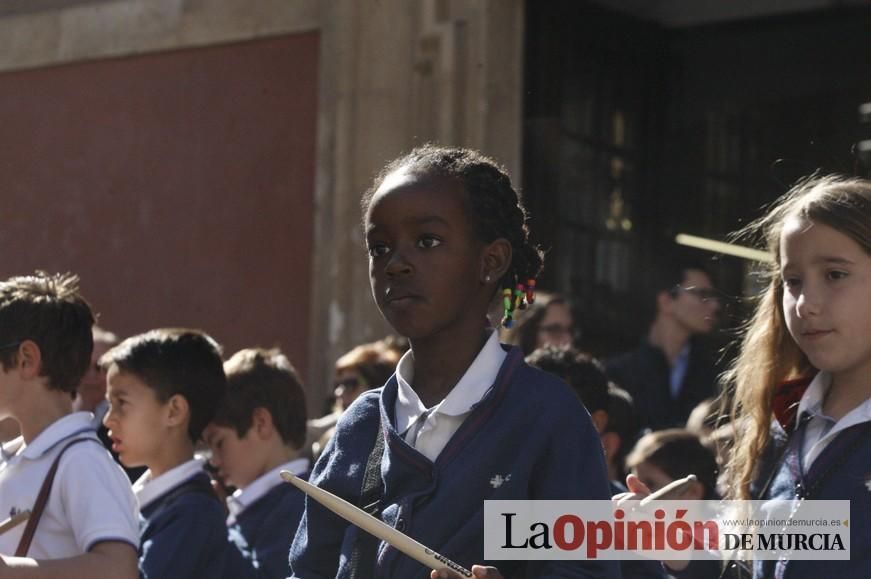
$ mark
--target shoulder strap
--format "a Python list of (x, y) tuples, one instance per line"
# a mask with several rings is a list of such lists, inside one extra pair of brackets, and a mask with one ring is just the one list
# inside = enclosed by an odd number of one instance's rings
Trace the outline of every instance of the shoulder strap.
[[(380, 517), (383, 488), (381, 476), (381, 464), (385, 445), (383, 426), (379, 418), (374, 446), (366, 465), (361, 488), (360, 499), (358, 506), (372, 516)], [(358, 529), (357, 539), (350, 560), (350, 578), (355, 579), (367, 579), (372, 576), (377, 548), (379, 540), (367, 532)]]
[(88, 438), (78, 438), (69, 442), (63, 447), (55, 458), (44, 480), (37, 497), (36, 501), (15, 552), (15, 556), (20, 557), (26, 556), (40, 520), (47, 503), (60, 460), (64, 453), (72, 446), (81, 442), (90, 441), (99, 443), (99, 440)]

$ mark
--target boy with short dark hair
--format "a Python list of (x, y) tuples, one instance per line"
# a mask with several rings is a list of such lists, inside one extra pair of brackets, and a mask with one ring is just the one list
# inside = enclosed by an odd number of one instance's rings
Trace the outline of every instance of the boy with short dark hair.
[[(88, 412), (72, 412), (73, 395), (89, 364), (93, 345), (91, 332), (94, 316), (78, 289), (78, 278), (71, 275), (50, 275), (40, 272), (31, 276), (14, 277), (0, 283), (0, 418), (12, 417), (20, 423), (22, 436), (4, 445), (0, 459), (0, 519), (28, 510), (33, 511), (29, 521), (0, 535), (0, 574), (4, 577), (106, 577), (135, 578), (138, 536), (136, 503), (126, 477), (97, 438)], [(41, 516), (37, 513), (37, 498), (44, 485), (48, 493)], [(29, 544), (28, 528), (38, 522)], [(54, 467), (54, 478), (50, 486), (45, 483)]]
[(201, 461), (194, 459), (194, 448), (226, 390), (226, 382), (218, 343), (203, 332), (183, 329), (157, 329), (129, 338), (102, 356), (101, 364), (107, 371), (107, 391), (110, 407), (104, 419), (116, 453), (124, 466), (147, 466), (149, 470), (132, 486), (141, 508), (139, 566), (140, 574), (147, 578), (171, 577), (182, 578), (219, 577), (223, 573), (227, 544), (223, 509), (212, 489), (210, 479)]
[(569, 347), (546, 346), (533, 351), (526, 359), (527, 364), (559, 377), (569, 385), (591, 416), (594, 426), (599, 433), (603, 432), (608, 420), (608, 379), (600, 362), (588, 354)]
[(306, 404), (304, 392), (294, 368), (280, 350), (246, 349), (238, 352), (225, 363), (228, 385), (228, 392), (213, 421), (206, 429), (205, 438), (212, 450), (212, 462), (225, 482), (239, 488), (228, 500), (230, 515), (227, 521), (230, 539), (238, 549), (229, 555), (225, 576), (240, 579), (247, 577), (283, 578), (290, 575), (288, 557), (291, 541), (304, 509), (304, 494), (296, 488), (283, 482), (278, 472), (288, 470), (304, 478), (308, 477), (309, 461), (301, 455), (306, 433)]

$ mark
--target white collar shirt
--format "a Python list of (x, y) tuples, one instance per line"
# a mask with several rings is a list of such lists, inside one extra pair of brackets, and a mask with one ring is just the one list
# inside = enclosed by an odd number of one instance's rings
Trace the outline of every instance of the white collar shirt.
[(18, 437), (4, 445), (4, 455), (8, 457), (7, 464), (12, 465), (24, 459), (36, 460), (64, 440), (80, 433), (92, 432), (93, 430), (90, 426), (92, 413), (84, 411), (72, 413), (64, 416), (48, 426), (26, 446), (22, 436)]
[(804, 444), (801, 450), (803, 465), (805, 472), (810, 468), (813, 462), (832, 441), (838, 433), (852, 426), (866, 422), (871, 421), (871, 398), (869, 398), (838, 420), (825, 415), (823, 409), (825, 398), (831, 384), (831, 374), (821, 371), (813, 379), (800, 400), (797, 417), (810, 416), (804, 436)]
[(203, 472), (204, 461), (199, 458), (194, 458), (175, 467), (156, 477), (152, 478), (151, 469), (147, 470), (133, 485), (133, 490), (139, 501), (140, 508), (144, 509), (157, 499), (186, 481)]
[(500, 369), (507, 355), (499, 343), (497, 332), (493, 331), (473, 362), (458, 382), (443, 400), (431, 408), (426, 408), (411, 385), (414, 375), (413, 354), (410, 350), (401, 358), (397, 368), (398, 393), (395, 407), (396, 427), (406, 441), (429, 459), (434, 462), (476, 404), (484, 397), (494, 384)]
[(236, 490), (227, 500), (229, 515), (227, 521), (228, 525), (235, 523), (235, 518), (251, 505), (259, 500), (275, 487), (281, 484), (286, 484), (280, 476), (281, 470), (286, 470), (297, 476), (302, 475), (309, 471), (310, 461), (306, 458), (297, 458), (274, 468), (256, 479), (243, 489)]
[[(27, 556), (38, 559), (52, 559), (76, 556), (86, 552), (96, 543), (112, 540), (123, 541), (138, 547), (139, 534), (136, 502), (126, 476), (96, 436), (89, 412), (81, 411), (66, 415), (49, 425), (27, 445), (21, 436), (7, 443), (0, 464), (0, 518), (4, 519), (21, 511), (33, 508), (38, 493), (53, 462), (67, 442), (81, 438), (89, 441), (71, 446), (60, 460), (52, 488)], [(20, 525), (0, 535), (0, 554), (13, 554), (23, 532), (24, 525)]]

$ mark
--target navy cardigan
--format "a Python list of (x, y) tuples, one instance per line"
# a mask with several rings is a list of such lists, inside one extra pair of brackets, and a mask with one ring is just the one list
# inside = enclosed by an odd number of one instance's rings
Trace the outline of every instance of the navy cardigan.
[[(618, 561), (484, 561), (484, 499), (610, 499), (610, 495), (601, 442), (589, 416), (567, 385), (558, 379), (525, 364), (520, 349), (511, 348), (492, 388), (466, 419), (433, 463), (405, 442), (395, 428), (394, 410), (398, 386), (394, 375), (383, 388), (359, 396), (339, 422), (336, 433), (313, 470), (311, 482), (355, 504), (359, 502), (362, 480), (379, 424), (383, 425), (385, 445), (381, 465), (384, 492), (381, 502), (384, 521), (463, 566), (485, 564), (497, 566), (504, 577), (568, 578), (575, 577), (620, 577)], [(293, 576), (308, 579), (350, 576), (349, 561), (359, 530), (308, 498), (306, 510), (291, 548), (290, 559)], [(384, 543), (379, 544), (374, 570), (361, 570), (361, 576), (428, 579), (430, 570)]]
[[(290, 545), (304, 510), (304, 494), (294, 486), (282, 482), (271, 489), (237, 516), (235, 524), (229, 527), (229, 539), (234, 547), (229, 554), (224, 576), (230, 579), (246, 579), (250, 578), (281, 579), (288, 577), (290, 570), (288, 559)], [(300, 477), (306, 480), (307, 474)]]
[[(754, 565), (754, 577), (769, 577), (777, 565), (785, 565), (783, 577), (791, 579), (813, 579), (821, 577), (860, 578), (871, 577), (871, 516), (871, 456), (871, 423), (867, 422), (849, 427), (838, 434), (813, 462), (808, 472), (801, 479), (805, 486), (814, 489), (809, 499), (850, 499), (850, 560), (792, 560), (778, 563), (774, 561), (756, 561)], [(779, 424), (774, 424), (770, 444), (783, 450), (780, 459), (774, 466), (771, 483), (763, 499), (791, 500), (795, 495), (799, 481), (797, 452), (801, 452), (797, 444), (800, 439), (796, 431), (787, 436)], [(779, 452), (769, 453), (776, 456)]]
[(223, 573), (225, 558), (228, 547), (227, 532), (223, 507), (212, 489), (208, 475), (203, 472), (165, 493), (140, 511), (140, 534), (141, 540), (139, 564), (140, 576), (144, 579), (197, 579), (205, 577), (220, 577)]

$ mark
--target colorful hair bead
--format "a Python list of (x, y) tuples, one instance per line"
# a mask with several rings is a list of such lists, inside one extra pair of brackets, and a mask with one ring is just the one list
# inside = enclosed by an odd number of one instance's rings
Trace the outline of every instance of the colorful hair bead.
[(502, 321), (503, 328), (511, 328), (513, 323), (512, 316), (512, 293), (510, 288), (503, 288), (503, 303), (504, 315)]
[(503, 307), (506, 312), (510, 312), (512, 309), (511, 291), (510, 288), (504, 288), (502, 294), (503, 292)]
[(514, 307), (515, 310), (521, 309), (525, 309), (526, 305), (524, 302), (524, 285), (519, 283), (516, 287), (514, 294), (515, 298)]
[(535, 295), (534, 294), (536, 286), (536, 279), (530, 279), (527, 281), (526, 292), (526, 302), (530, 305), (534, 303), (535, 299)]

